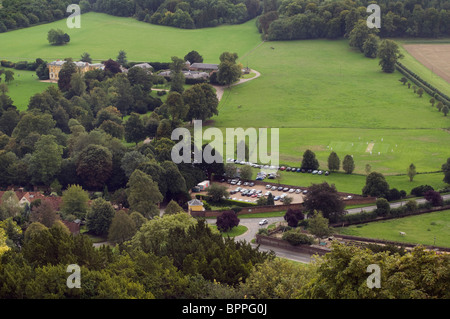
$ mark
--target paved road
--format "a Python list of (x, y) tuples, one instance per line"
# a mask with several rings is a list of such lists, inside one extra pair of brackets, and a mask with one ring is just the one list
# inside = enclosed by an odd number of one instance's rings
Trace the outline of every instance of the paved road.
[[(361, 211), (367, 212), (376, 209), (376, 207), (374, 204), (373, 206), (369, 206), (360, 208), (349, 209), (348, 212), (348, 214), (353, 214), (363, 212)], [(404, 205), (409, 201), (407, 200), (402, 200), (402, 201), (390, 204), (391, 208), (396, 208), (400, 207)], [(423, 198), (419, 199), (418, 199), (415, 201), (419, 204), (426, 202), (427, 201)], [(450, 194), (448, 194), (442, 196), (444, 200), (450, 199)]]
[[(255, 238), (255, 236), (260, 228), (264, 228), (271, 224), (279, 222), (284, 221), (284, 217), (271, 217), (266, 219), (270, 222), (264, 226), (260, 226), (259, 223), (263, 218), (241, 218), (239, 224), (248, 228), (248, 230), (243, 234), (239, 236), (235, 237), (235, 240), (244, 240), (248, 242)], [(260, 251), (269, 251), (271, 250), (275, 252), (276, 256), (304, 263), (308, 263), (311, 261), (311, 257), (309, 254), (305, 254), (293, 252), (282, 248), (262, 245), (258, 246)], [(211, 224), (215, 224), (216, 219), (207, 219), (207, 222)], [(252, 244), (253, 247), (257, 247), (257, 244)]]
[[(285, 219), (282, 217), (271, 217), (266, 219), (270, 222), (263, 226), (258, 225), (262, 218), (241, 218), (239, 223), (249, 229), (243, 234), (234, 238), (237, 240), (244, 240), (248, 242), (255, 238), (255, 236), (260, 228), (265, 227), (271, 224), (283, 221)], [(274, 247), (261, 245), (259, 249), (262, 251), (266, 251), (273, 250), (278, 257), (285, 258), (305, 263), (309, 263), (311, 261), (311, 257), (309, 254), (305, 254), (297, 253), (283, 249), (278, 247)], [(347, 213), (352, 214), (358, 213), (362, 211), (371, 211), (377, 207), (375, 206), (368, 206), (368, 207), (349, 209)], [(406, 204), (407, 200), (400, 201), (402, 202), (391, 203), (391, 208), (396, 208)], [(208, 223), (215, 224), (216, 219), (207, 219)], [(417, 203), (423, 203), (427, 200), (423, 199), (416, 199)], [(450, 194), (441, 196), (445, 199), (450, 199)], [(258, 246), (255, 244), (251, 244), (255, 247)]]

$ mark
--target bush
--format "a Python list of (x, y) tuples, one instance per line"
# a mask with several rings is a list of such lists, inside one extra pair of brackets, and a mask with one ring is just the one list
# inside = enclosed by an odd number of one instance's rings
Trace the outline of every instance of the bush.
[(230, 210), (231, 211), (227, 211), (223, 212), (219, 217), (218, 215), (216, 223), (218, 229), (222, 232), (226, 232), (239, 225), (240, 220), (239, 219), (234, 211)]
[(426, 200), (432, 204), (432, 206), (436, 207), (437, 206), (443, 206), (443, 200), (442, 196), (438, 192), (430, 190), (431, 191), (427, 191), (424, 195)]
[(414, 200), (409, 200), (406, 204), (405, 206), (407, 211), (410, 212), (414, 212), (418, 210), (418, 205), (416, 201)]
[(314, 243), (314, 239), (311, 237), (307, 235), (295, 230), (292, 230), (285, 232), (282, 237), (282, 239), (288, 242), (292, 245), (295, 246), (303, 244), (310, 245)]
[(15, 69), (20, 70), (25, 70), (27, 67), (28, 62), (26, 61), (20, 61), (16, 63), (14, 67)]
[(428, 191), (434, 191), (434, 189), (432, 186), (428, 185), (421, 185), (416, 187), (411, 190), (411, 195), (413, 195), (419, 197), (424, 196), (424, 194)]
[(157, 95), (159, 96), (163, 96), (167, 94), (167, 91), (157, 91)]
[(14, 68), (15, 64), (13, 62), (5, 60), (3, 60), (0, 62), (1, 66), (9, 68)]
[(388, 201), (386, 199), (382, 198), (378, 198), (376, 201), (376, 205), (377, 207), (376, 212), (378, 216), (387, 216), (390, 212), (390, 205)]

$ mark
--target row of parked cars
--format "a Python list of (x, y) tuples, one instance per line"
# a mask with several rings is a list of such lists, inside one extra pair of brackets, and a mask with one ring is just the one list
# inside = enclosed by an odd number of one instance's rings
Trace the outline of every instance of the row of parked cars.
[[(289, 172), (308, 173), (327, 176), (331, 173), (330, 172), (326, 170), (325, 171), (321, 170), (316, 170), (303, 168), (284, 166), (263, 165), (254, 163), (236, 160), (236, 159), (229, 158), (228, 157), (227, 162), (242, 165), (249, 165), (254, 168), (277, 170)], [(268, 175), (268, 179), (275, 178), (273, 173)]]

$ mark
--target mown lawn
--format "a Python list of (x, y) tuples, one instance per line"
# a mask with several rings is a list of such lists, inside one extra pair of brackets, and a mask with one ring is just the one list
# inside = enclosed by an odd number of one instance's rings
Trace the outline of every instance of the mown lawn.
[[(235, 237), (244, 234), (248, 229), (247, 227), (242, 225), (238, 225), (227, 232), (221, 232), (221, 235), (224, 237)], [(209, 225), (211, 228), (216, 229), (217, 229), (217, 226), (215, 225)]]
[[(338, 229), (339, 233), (349, 235), (371, 238), (389, 240), (408, 243), (428, 245), (433, 245), (445, 247), (450, 247), (450, 210), (430, 213), (414, 216), (384, 221), (376, 222), (346, 227)], [(399, 232), (405, 232), (406, 236), (401, 236)]]
[[(28, 106), (30, 97), (37, 93), (41, 93), (43, 91), (48, 87), (56, 84), (52, 83), (40, 82), (35, 72), (34, 71), (18, 70), (13, 69), (9, 68), (0, 68), (6, 70), (10, 70), (14, 72), (14, 80), (8, 84), (8, 91), (7, 95), (13, 100), (15, 106), (21, 111), (26, 110)], [(4, 80), (4, 75), (1, 79)]]

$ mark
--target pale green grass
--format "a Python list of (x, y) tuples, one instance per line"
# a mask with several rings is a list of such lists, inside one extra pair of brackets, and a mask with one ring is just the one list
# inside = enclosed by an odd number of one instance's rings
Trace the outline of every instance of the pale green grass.
[[(221, 235), (224, 237), (235, 237), (243, 234), (249, 229), (245, 226), (239, 225), (237, 226), (232, 228), (230, 231), (226, 232), (221, 232)], [(217, 226), (213, 225), (209, 225), (211, 228), (216, 229), (217, 229)]]
[[(450, 210), (437, 212), (402, 218), (347, 227), (339, 229), (340, 233), (350, 235), (371, 238), (381, 239), (409, 243), (428, 245), (433, 245), (445, 247), (450, 247)], [(406, 236), (401, 236), (399, 232), (405, 232)]]
[[(218, 63), (220, 54), (225, 51), (237, 52), (240, 57), (262, 42), (253, 19), (241, 25), (223, 26), (212, 28), (189, 30), (153, 25), (138, 21), (132, 18), (122, 18), (91, 12), (81, 15), (81, 28), (68, 29), (65, 19), (51, 23), (0, 34), (0, 41), (2, 48), (0, 55), (0, 59), (5, 58), (14, 61), (41, 58), (45, 60), (63, 59), (69, 57), (77, 60), (83, 52), (88, 52), (95, 61), (117, 58), (119, 50), (125, 50), (129, 61), (149, 61), (169, 62), (172, 56), (184, 57), (190, 50), (196, 50), (203, 56), (205, 63)], [(51, 46), (47, 40), (47, 32), (53, 28), (59, 28), (70, 35), (71, 40), (69, 44), (62, 46)]]
[[(55, 84), (40, 82), (35, 72), (34, 71), (18, 70), (13, 69), (9, 68), (2, 68), (5, 70), (10, 70), (14, 72), (14, 80), (8, 84), (8, 89), (10, 91), (6, 94), (13, 100), (14, 104), (18, 109), (22, 111), (27, 109), (29, 102), (30, 97), (37, 93), (44, 91), (48, 87)], [(4, 75), (1, 79), (4, 80)]]

